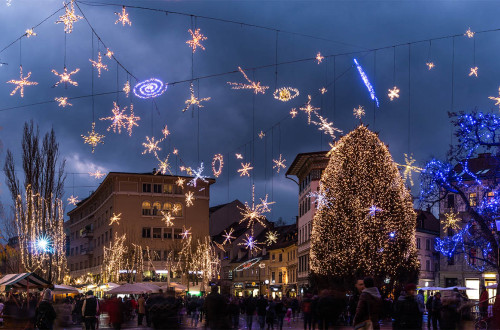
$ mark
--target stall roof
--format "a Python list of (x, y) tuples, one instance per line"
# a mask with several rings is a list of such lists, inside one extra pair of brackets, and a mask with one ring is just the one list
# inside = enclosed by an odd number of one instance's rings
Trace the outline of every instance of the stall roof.
[(0, 279), (0, 286), (10, 286), (16, 288), (25, 288), (29, 285), (30, 288), (34, 288), (47, 287), (50, 283), (34, 273), (20, 273), (18, 274), (8, 274), (4, 276), (4, 277)]

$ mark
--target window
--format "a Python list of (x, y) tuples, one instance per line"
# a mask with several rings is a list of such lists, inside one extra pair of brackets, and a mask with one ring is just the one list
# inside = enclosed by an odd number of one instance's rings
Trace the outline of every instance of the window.
[(275, 272), (272, 272), (271, 281), (273, 283), (275, 283)]
[(275, 254), (273, 252), (272, 257), (273, 262), (275, 259)]
[(174, 239), (182, 239), (182, 237), (181, 232), (182, 234), (182, 229), (174, 229)]
[(99, 238), (98, 236), (97, 242), (97, 246), (100, 246), (101, 240), (100, 236)]
[(480, 296), (479, 294), (480, 280), (478, 279), (465, 279), (465, 286), (468, 288), (472, 288), (469, 290), (467, 290), (467, 294), (470, 299), (478, 300)]
[(450, 256), (452, 257), (448, 257), (447, 261), (448, 263), (448, 265), (453, 265), (455, 264), (454, 260), (454, 256)]
[(74, 254), (74, 248), (71, 248), (71, 250), (70, 255), (73, 256)]
[(106, 230), (105, 235), (105, 242), (109, 241), (108, 240), (108, 233)]
[(430, 268), (430, 260), (426, 260), (425, 270), (428, 271), (432, 270)]
[(278, 283), (282, 283), (283, 281), (283, 276), (282, 272), (279, 272), (278, 277)]
[(172, 204), (169, 202), (167, 202), (163, 204), (163, 211), (168, 212), (170, 212), (172, 209)]
[(491, 191), (487, 193), (487, 202), (489, 203), (493, 200), (495, 196), (495, 192)]
[(141, 191), (149, 193), (151, 192), (151, 184), (149, 183), (143, 183), (143, 190)]
[(172, 194), (173, 192), (173, 185), (171, 184), (164, 184), (163, 187), (163, 193), (166, 194)]
[(162, 251), (160, 250), (156, 250), (155, 252), (154, 250), (153, 256), (153, 260), (156, 261), (160, 261), (161, 259), (161, 255)]
[(168, 252), (169, 251), (165, 250), (163, 252), (163, 261), (166, 261), (168, 256)]
[(283, 260), (281, 252), (279, 255), (279, 262), (282, 262)]
[(153, 228), (153, 238), (161, 238), (161, 228)]
[(159, 215), (159, 211), (163, 208), (162, 207), (160, 202), (154, 202), (153, 204), (152, 215), (157, 216), (155, 215)]
[(163, 237), (165, 239), (171, 239), (172, 237), (172, 232), (170, 228), (164, 228)]
[(455, 198), (454, 194), (449, 194), (447, 200), (447, 208), (454, 208), (455, 206)]
[(151, 215), (151, 205), (149, 201), (144, 201), (142, 204), (142, 215)]
[(426, 239), (426, 250), (430, 250), (431, 248), (431, 241), (430, 239)]
[(477, 193), (469, 193), (469, 202), (471, 207), (475, 207), (477, 204)]
[(173, 208), (173, 216), (177, 217), (181, 217), (183, 214), (183, 208), (182, 204), (178, 203), (176, 203)]
[(153, 184), (153, 192), (156, 193), (162, 193), (162, 184)]
[(151, 236), (151, 228), (146, 228), (145, 226), (142, 230), (142, 237), (145, 238), (150, 238)]
[(421, 249), (421, 239), (419, 238), (417, 238), (416, 243), (417, 249)]

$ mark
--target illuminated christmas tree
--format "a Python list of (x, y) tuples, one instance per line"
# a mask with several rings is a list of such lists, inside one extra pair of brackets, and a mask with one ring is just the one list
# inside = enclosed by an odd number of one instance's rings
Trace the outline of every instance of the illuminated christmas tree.
[(402, 177), (387, 148), (379, 139), (377, 135), (369, 130), (366, 126), (361, 125), (335, 143), (330, 153), (330, 160), (321, 180), (319, 191), (315, 194), (321, 196), (321, 203), (317, 203), (317, 211), (314, 218), (311, 242), (311, 268), (313, 272), (313, 280), (326, 280), (330, 283), (343, 284), (351, 282), (357, 276), (373, 276), (380, 282), (384, 281), (393, 285), (397, 282), (416, 280), (419, 268), (415, 244), (415, 234), (416, 218), (410, 193), (405, 187)]

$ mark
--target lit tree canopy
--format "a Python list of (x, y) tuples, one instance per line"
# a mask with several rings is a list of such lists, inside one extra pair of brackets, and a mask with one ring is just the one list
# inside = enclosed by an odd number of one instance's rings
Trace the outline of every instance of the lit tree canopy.
[(371, 275), (380, 280), (387, 279), (405, 281), (415, 279), (419, 267), (416, 255), (415, 238), (416, 215), (413, 209), (412, 199), (387, 148), (374, 133), (361, 125), (342, 138), (333, 146), (329, 163), (322, 177), (320, 189), (329, 203), (319, 205), (313, 223), (311, 253), (311, 268), (315, 275), (328, 277), (335, 282), (350, 281), (355, 276)]

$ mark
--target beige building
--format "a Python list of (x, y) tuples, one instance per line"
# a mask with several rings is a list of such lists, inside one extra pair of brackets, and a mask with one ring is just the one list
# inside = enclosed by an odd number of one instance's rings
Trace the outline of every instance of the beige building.
[[(142, 276), (156, 280), (165, 279), (167, 272), (165, 265), (169, 251), (179, 251), (181, 235), (184, 228), (189, 229), (193, 238), (202, 238), (209, 235), (209, 211), (210, 185), (216, 181), (208, 178), (206, 183), (197, 179), (196, 187), (188, 185), (192, 178), (166, 175), (110, 172), (96, 190), (89, 197), (78, 203), (76, 208), (68, 212), (69, 220), (64, 224), (70, 238), (68, 265), (71, 277), (75, 278), (90, 273), (94, 275), (100, 274), (104, 256), (104, 246), (108, 247), (117, 236), (126, 235), (126, 244), (129, 248), (133, 244), (141, 246), (145, 254), (149, 254), (148, 272), (137, 276), (136, 280), (141, 280)], [(171, 213), (173, 217), (173, 226), (168, 226), (163, 220), (162, 211)], [(193, 205), (188, 205), (186, 201), (187, 194), (193, 194)], [(111, 224), (109, 219), (114, 215), (120, 215), (120, 220)], [(186, 180), (181, 187), (176, 183), (179, 178)]]
[(415, 211), (417, 215), (416, 234), (416, 245), (418, 257), (420, 264), (420, 272), (418, 285), (421, 287), (428, 286), (438, 286), (437, 283), (439, 280), (439, 255), (435, 248), (435, 239), (439, 237), (440, 223), (430, 211), (416, 210)]

